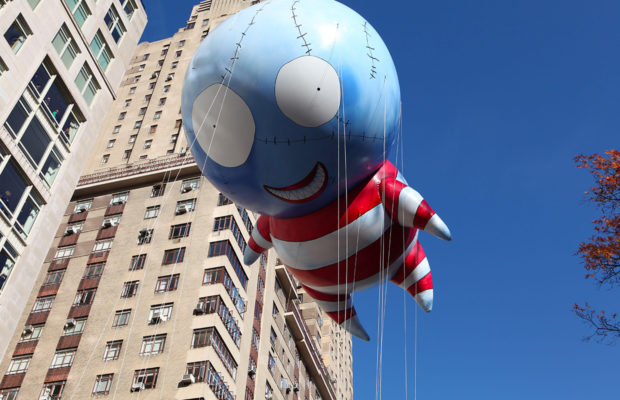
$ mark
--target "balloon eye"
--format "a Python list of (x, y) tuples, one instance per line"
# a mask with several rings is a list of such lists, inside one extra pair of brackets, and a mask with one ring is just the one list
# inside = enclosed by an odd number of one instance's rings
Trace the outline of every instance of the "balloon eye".
[(284, 65), (278, 73), (275, 86), (276, 101), (282, 113), (297, 124), (306, 127), (316, 127), (330, 121), (337, 113), (340, 103), (340, 83), (338, 75), (334, 68), (323, 59), (313, 56), (302, 56), (291, 61)]
[(236, 167), (245, 163), (251, 151), (255, 134), (255, 123), (250, 109), (242, 98), (226, 86), (219, 84), (215, 84), (208, 87), (196, 97), (192, 109), (192, 122), (196, 139), (207, 156), (215, 162), (226, 167)]

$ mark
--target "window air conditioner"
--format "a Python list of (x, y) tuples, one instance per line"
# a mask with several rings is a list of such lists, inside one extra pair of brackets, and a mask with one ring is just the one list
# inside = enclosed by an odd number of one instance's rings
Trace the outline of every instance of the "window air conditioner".
[(140, 391), (145, 389), (145, 387), (144, 383), (140, 382), (136, 383), (133, 383), (130, 391), (133, 392)]
[(23, 333), (22, 331), (22, 336), (25, 336), (29, 334), (33, 333), (34, 327), (31, 325), (26, 325), (24, 328)]
[(42, 395), (39, 398), (39, 400), (52, 400), (52, 397), (48, 394), (47, 393)]
[(180, 382), (182, 384), (187, 384), (187, 385), (195, 383), (195, 379), (194, 375), (190, 374), (184, 374)]
[(82, 213), (87, 211), (86, 207), (85, 206), (81, 206), (77, 209), (77, 213)]
[(73, 235), (78, 233), (78, 231), (75, 227), (71, 226), (69, 228), (68, 226), (65, 232), (65, 236)]
[(149, 320), (149, 324), (156, 324), (160, 322), (161, 322), (162, 319), (160, 314), (158, 313), (160, 312), (156, 312), (155, 311)]
[(178, 206), (176, 211), (176, 215), (179, 215), (184, 214), (188, 212), (188, 206), (185, 204), (181, 204), (183, 205)]
[(191, 184), (184, 184), (181, 189), (181, 193), (185, 193), (189, 192), (194, 189), (193, 188)]
[(69, 318), (71, 319), (68, 319), (64, 326), (65, 331), (66, 330), (75, 327), (76, 323), (76, 320), (73, 318)]
[(200, 315), (205, 313), (205, 303), (201, 302), (199, 302), (193, 311), (193, 315)]
[(170, 317), (168, 316), (170, 315), (162, 315), (159, 317), (162, 322), (164, 322), (168, 321)]
[(257, 370), (255, 365), (250, 365), (248, 369), (248, 376), (252, 377), (253, 376), (256, 374)]
[(296, 382), (293, 386), (293, 390), (295, 393), (299, 392), (300, 389), (298, 384)]
[(265, 394), (265, 399), (269, 400), (273, 398), (273, 394), (269, 393), (266, 393), (268, 394)]
[(124, 204), (124, 201), (122, 200), (117, 200), (113, 202), (112, 203), (111, 205), (115, 206)]
[(109, 219), (104, 219), (102, 226), (102, 228), (109, 228), (113, 226), (112, 221)]

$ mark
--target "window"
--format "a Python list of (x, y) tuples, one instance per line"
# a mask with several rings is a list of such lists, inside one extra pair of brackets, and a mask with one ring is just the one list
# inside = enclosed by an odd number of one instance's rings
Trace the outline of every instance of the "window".
[(118, 43), (126, 31), (124, 24), (122, 22), (114, 5), (111, 5), (110, 8), (106, 14), (104, 20), (115, 42)]
[(69, 258), (73, 255), (75, 248), (74, 246), (70, 246), (68, 247), (63, 247), (58, 249), (55, 254), (54, 259), (56, 260), (60, 259)]
[[(211, 314), (216, 313), (220, 318), (238, 348), (240, 346), (241, 332), (234, 317), (219, 295), (214, 295), (216, 296), (203, 297), (199, 299), (199, 302), (202, 306), (202, 312), (205, 314)], [(199, 314), (195, 313), (193, 314), (197, 315)]]
[(87, 104), (90, 105), (92, 101), (100, 87), (95, 79), (91, 70), (85, 62), (77, 76), (75, 80), (75, 83), (79, 90), (82, 94)]
[(12, 374), (25, 373), (29, 366), (32, 356), (32, 354), (24, 356), (16, 357), (11, 359), (8, 369), (6, 373), (8, 375)]
[(146, 256), (146, 254), (140, 254), (138, 255), (134, 255), (131, 260), (129, 268), (130, 271), (140, 270), (144, 268)]
[(111, 249), (113, 243), (113, 239), (103, 239), (105, 240), (100, 240), (96, 241), (92, 251), (93, 252), (107, 251)]
[(174, 61), (173, 63), (172, 61), (171, 68), (173, 69), (177, 68), (178, 64), (178, 61)]
[(121, 126), (122, 125), (118, 125), (114, 127), (112, 133), (114, 134), (118, 134), (120, 130)]
[(134, 75), (133, 82), (134, 83), (140, 82), (139, 81), (141, 77), (141, 75), (136, 75), (135, 77)]
[(202, 27), (207, 26), (209, 22), (209, 19), (204, 19), (202, 22)]
[(196, 190), (201, 187), (200, 186), (201, 182), (201, 178), (199, 177), (195, 177), (197, 178), (192, 178), (183, 180), (181, 187), (181, 193), (185, 193), (190, 191), (192, 190)]
[(73, 306), (80, 306), (93, 304), (92, 303), (95, 297), (96, 292), (96, 288), (91, 288), (93, 289), (78, 290), (75, 297), (73, 304)]
[(165, 85), (162, 90), (163, 93), (168, 93), (170, 89), (170, 85)]
[(72, 365), (75, 355), (77, 349), (69, 349), (67, 350), (57, 351), (54, 356), (51, 364), (50, 369), (55, 368), (67, 367)]
[(141, 127), (142, 121), (140, 120), (141, 121), (136, 121), (134, 125), (134, 129), (139, 129)]
[(175, 275), (160, 276), (157, 281), (155, 289), (155, 293), (160, 293), (177, 290), (178, 282), (180, 274), (173, 274)]
[(149, 149), (151, 147), (152, 143), (152, 139), (148, 139), (150, 140), (146, 140), (144, 144), (144, 149)]
[(187, 212), (191, 212), (195, 210), (196, 204), (196, 200), (194, 197), (193, 199), (189, 199), (181, 201), (178, 201), (175, 210), (175, 214), (178, 215), (183, 214)]
[(123, 159), (129, 159), (131, 155), (132, 151), (130, 150), (125, 150), (123, 154)]
[(123, 310), (116, 310), (113, 322), (113, 327), (120, 327), (128, 325), (129, 319), (130, 317), (131, 309), (127, 309)]
[(47, 396), (51, 400), (57, 400), (61, 399), (64, 389), (66, 381), (58, 381), (56, 382), (45, 383), (42, 388), (40, 396), (42, 398), (46, 398), (43, 396)]
[(64, 329), (63, 330), (62, 336), (68, 336), (72, 335), (81, 334), (84, 330), (85, 325), (87, 320), (84, 316), (84, 318), (75, 319), (73, 324), (66, 324)]
[(112, 139), (108, 141), (107, 148), (111, 148), (114, 147), (115, 142), (116, 140), (114, 139)]
[(110, 201), (110, 205), (118, 205), (126, 203), (128, 200), (129, 194), (128, 190), (124, 192), (120, 192), (113, 194), (111, 199)]
[(170, 142), (172, 143), (176, 143), (178, 139), (178, 134), (175, 134), (171, 135), (171, 137)]
[(166, 334), (160, 334), (156, 335), (147, 336), (143, 337), (142, 345), (140, 355), (144, 355), (148, 356), (163, 353), (165, 345), (166, 339)]
[(82, 279), (94, 279), (100, 277), (102, 274), (106, 263), (104, 262), (100, 262), (98, 263), (88, 264), (84, 272)]
[(209, 366), (209, 361), (202, 361), (196, 362), (188, 363), (186, 369), (186, 374), (190, 374), (194, 376), (196, 382), (205, 382), (207, 374), (207, 369)]
[(156, 82), (150, 82), (149, 85), (148, 89), (151, 90), (153, 90), (156, 84)]
[(105, 395), (109, 394), (114, 373), (98, 375), (97, 374), (95, 383), (92, 394), (95, 395)]
[(182, 120), (180, 119), (178, 120), (176, 120), (175, 123), (175, 129), (179, 129), (180, 128), (182, 124)]
[(75, 41), (66, 25), (65, 26), (64, 22), (60, 29), (56, 35), (52, 40), (52, 44), (61, 58), (66, 68), (70, 67), (72, 63), (80, 52), (80, 51)]
[(135, 85), (134, 87), (130, 87), (128, 94), (134, 94), (136, 90), (136, 89)]
[(220, 206), (232, 204), (234, 203), (224, 195), (221, 193), (220, 192), (218, 199), (218, 204), (216, 205)]
[(151, 125), (149, 132), (149, 134), (153, 134), (156, 133), (157, 127), (157, 125)]
[(138, 237), (137, 242), (138, 245), (147, 244), (151, 242), (153, 234), (153, 229), (149, 229), (143, 228), (145, 229), (140, 230)]
[(274, 357), (270, 354), (269, 355), (268, 364), (268, 368), (272, 374), (275, 372), (276, 361)]
[(179, 50), (175, 52), (177, 53), (175, 54), (177, 58), (181, 56), (182, 54), (182, 52), (183, 51)]
[(89, 15), (91, 15), (90, 9), (87, 6), (85, 0), (64, 0), (64, 1), (73, 15), (76, 21), (81, 28)]
[(8, 68), (1, 58), (0, 59), (0, 75), (1, 77), (4, 72), (8, 71)]
[(277, 335), (272, 326), (270, 333), (270, 340), (271, 344), (275, 346), (276, 342), (277, 342)]
[(175, 239), (189, 236), (191, 226), (191, 222), (187, 222), (189, 223), (185, 223), (171, 226), (169, 235), (169, 239)]
[(155, 218), (159, 215), (160, 207), (161, 206), (157, 205), (155, 206), (151, 206), (146, 208), (144, 219), (148, 219)]
[(164, 59), (160, 59), (159, 61), (158, 59), (158, 65), (159, 67), (163, 66), (164, 62)]
[[(4, 389), (0, 389), (0, 398), (4, 399), (5, 400), (17, 400), (20, 388), (16, 387), (17, 388)], [(4, 3), (0, 3), (0, 9), (3, 4)]]
[(150, 53), (147, 53), (142, 56), (142, 60), (146, 61), (146, 59), (147, 61), (150, 55)]
[(228, 240), (219, 241), (210, 243), (209, 252), (209, 257), (214, 257), (222, 255), (226, 255), (240, 281), (243, 288), (246, 289), (248, 280), (247, 275), (244, 270), (242, 265)]
[(121, 298), (129, 298), (133, 297), (137, 294), (139, 283), (139, 281), (127, 281), (129, 282), (124, 282), (123, 288), (121, 294)]
[(47, 273), (46, 277), (42, 285), (44, 286), (60, 284), (63, 278), (65, 271), (64, 269), (61, 270), (51, 271)]
[(38, 324), (40, 325), (35, 325), (30, 329), (26, 330), (26, 329), (23, 331), (21, 336), (20, 341), (21, 342), (33, 341), (38, 340), (41, 334), (44, 324)]
[(145, 64), (141, 64), (140, 66), (139, 64), (138, 70), (139, 72), (144, 71), (145, 67)]
[(162, 265), (167, 265), (179, 263), (183, 262), (185, 251), (185, 247), (180, 248), (165, 250)]
[(129, 137), (128, 143), (131, 144), (135, 143), (135, 142), (137, 138), (137, 134), (134, 134)]
[(235, 238), (242, 252), (244, 252), (246, 247), (246, 242), (240, 229), (233, 216), (229, 215), (227, 216), (219, 217), (215, 218), (214, 226), (213, 231), (217, 232), (225, 230), (230, 230)]
[(167, 76), (165, 81), (167, 82), (172, 80), (174, 77), (174, 73), (169, 73)]
[(166, 48), (164, 48), (161, 52), (161, 56), (165, 56), (167, 53), (168, 49)]
[(90, 47), (94, 55), (103, 71), (105, 71), (113, 58), (113, 54), (108, 44), (107, 44), (101, 31), (98, 29), (90, 44)]
[(154, 118), (155, 120), (160, 119), (162, 112), (163, 111), (157, 111), (156, 113), (155, 111)]
[(32, 35), (32, 32), (21, 14), (19, 14), (15, 21), (12, 23), (5, 33), (4, 36), (9, 45), (14, 53), (18, 52), (26, 40), (28, 36)]
[(191, 348), (196, 348), (208, 346), (211, 346), (215, 351), (234, 380), (236, 377), (237, 364), (230, 352), (224, 343), (216, 329), (212, 327), (204, 328), (194, 329), (193, 334)]
[(144, 108), (140, 108), (138, 115), (141, 116), (145, 114), (147, 107), (142, 107)]
[(157, 184), (152, 187), (151, 196), (149, 197), (159, 197), (164, 195), (165, 189), (166, 184)]
[(159, 101), (158, 105), (161, 106), (165, 105), (166, 101), (166, 100), (165, 96), (164, 98), (160, 98)]
[(185, 43), (185, 40), (182, 40), (178, 42), (178, 47), (184, 47)]
[(114, 340), (116, 341), (111, 341), (107, 342), (104, 352), (103, 360), (106, 361), (118, 360), (121, 350), (123, 340)]
[(153, 324), (157, 324), (163, 321), (168, 321), (171, 317), (173, 307), (173, 303), (165, 303), (163, 304), (159, 304), (151, 306), (148, 318), (148, 323), (152, 325)]
[(186, 29), (189, 30), (194, 28), (195, 24), (195, 22), (191, 22), (187, 24)]
[(159, 368), (152, 368), (148, 369), (135, 370), (134, 374), (133, 383), (132, 387), (143, 385), (144, 389), (151, 389), (156, 387), (157, 378), (158, 376)]

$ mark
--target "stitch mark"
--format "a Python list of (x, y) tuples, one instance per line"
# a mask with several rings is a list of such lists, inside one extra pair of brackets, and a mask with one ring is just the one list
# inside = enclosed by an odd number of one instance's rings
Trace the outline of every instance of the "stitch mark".
[(302, 26), (297, 20), (298, 15), (294, 13), (296, 10), (295, 5), (300, 2), (298, 1), (300, 0), (295, 0), (292, 4), (291, 8), (292, 18), (297, 29), (299, 33), (299, 36), (297, 36), (297, 39), (302, 39), (303, 42), (302, 47), (306, 47), (306, 54), (310, 56), (312, 48), (310, 47), (311, 43), (307, 42), (305, 37), (307, 33), (308, 32), (302, 33), (301, 26)]
[(247, 34), (247, 33), (251, 26), (255, 24), (255, 20), (258, 14), (263, 10), (265, 6), (269, 4), (269, 2), (264, 2), (261, 7), (257, 9), (255, 13), (245, 30), (241, 33), (241, 37), (238, 42), (235, 43), (235, 51), (232, 57), (230, 58), (231, 62), (228, 67), (225, 67), (225, 73), (221, 77), (223, 82), (232, 75), (232, 71), (237, 60), (239, 60), (239, 56), (240, 50), (242, 46), (242, 43)]
[(365, 21), (364, 20), (363, 27), (366, 40), (366, 47), (368, 50), (367, 55), (370, 59), (371, 61), (371, 65), (370, 78), (368, 79), (375, 79), (376, 77), (376, 72), (377, 74), (375, 62), (379, 62), (380, 60), (374, 56), (373, 51), (376, 49), (373, 47), (371, 47), (369, 42), (370, 34), (367, 29), (367, 22)]

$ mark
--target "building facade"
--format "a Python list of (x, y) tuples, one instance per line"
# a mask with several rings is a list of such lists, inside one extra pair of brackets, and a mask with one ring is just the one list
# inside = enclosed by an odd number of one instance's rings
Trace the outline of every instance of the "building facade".
[(202, 1), (193, 8), (186, 25), (170, 38), (151, 43), (141, 43), (137, 48), (121, 84), (70, 204), (59, 213), (61, 221), (45, 254), (43, 267), (18, 323), (19, 328), (7, 343), (9, 351), (0, 364), (0, 395), (2, 399), (81, 399), (93, 396), (154, 399), (353, 399), (351, 336), (329, 320), (303, 292), (273, 252), (264, 255), (252, 266), (243, 265), (243, 253), (256, 216), (232, 203), (204, 179), (189, 152), (181, 121), (180, 100), (184, 73), (198, 44), (221, 20), (252, 3), (240, 0)]
[[(12, 337), (28, 299), (56, 230), (112, 103), (146, 23), (145, 10), (139, 0), (0, 0), (0, 150), (0, 315), (4, 316), (0, 329), (0, 338)], [(3, 339), (0, 343), (0, 355), (5, 353), (9, 341)]]

